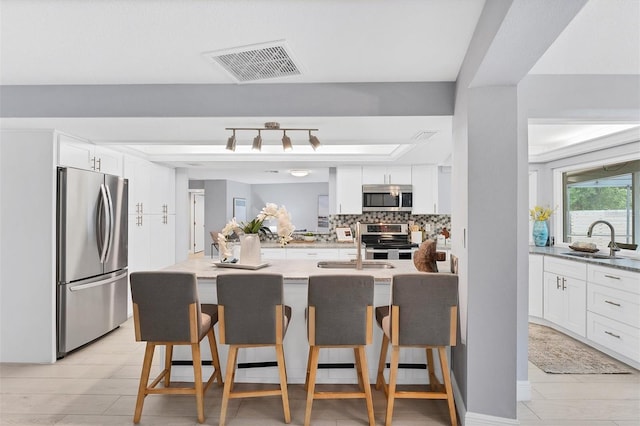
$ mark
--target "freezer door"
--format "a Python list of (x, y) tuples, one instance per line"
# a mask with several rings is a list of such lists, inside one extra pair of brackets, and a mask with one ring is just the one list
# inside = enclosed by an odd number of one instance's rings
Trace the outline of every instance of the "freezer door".
[(103, 267), (100, 256), (102, 247), (99, 242), (99, 230), (96, 222), (98, 215), (101, 186), (104, 182), (104, 174), (70, 168), (58, 168), (57, 232), (58, 240), (57, 255), (57, 282), (63, 283), (103, 274)]
[(58, 357), (62, 357), (68, 352), (81, 346), (101, 336), (117, 327), (127, 320), (127, 288), (128, 276), (127, 269), (95, 278), (76, 282), (72, 284), (58, 285), (58, 316), (57, 320), (58, 326), (57, 347)]
[(104, 272), (106, 273), (122, 269), (127, 267), (128, 257), (128, 180), (116, 176), (106, 175), (104, 183), (107, 195), (109, 198), (111, 219), (108, 221), (110, 226), (106, 231), (108, 240), (108, 249), (105, 257), (104, 268)]

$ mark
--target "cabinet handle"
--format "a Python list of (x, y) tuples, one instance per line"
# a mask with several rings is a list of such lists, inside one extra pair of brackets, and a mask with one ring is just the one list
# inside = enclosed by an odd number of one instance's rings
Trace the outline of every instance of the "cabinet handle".
[(604, 276), (608, 278), (619, 280), (621, 279), (621, 278), (617, 276), (609, 275), (605, 274)]
[(91, 168), (92, 170), (96, 170), (96, 158), (94, 157), (92, 157), (91, 160), (90, 160), (92, 164), (91, 163)]
[(609, 331), (605, 331), (605, 334), (607, 334), (618, 339), (620, 339), (620, 335), (615, 334)]
[(96, 160), (97, 166), (97, 170), (100, 171), (101, 171), (101, 158), (99, 158)]
[(140, 206), (140, 214), (143, 214), (143, 204), (141, 201)]
[(562, 289), (565, 290), (566, 290), (566, 280), (563, 276), (562, 281)]
[(611, 301), (607, 300), (605, 300), (605, 303), (613, 305), (619, 307), (621, 307), (621, 304)]
[(557, 289), (560, 289), (560, 278), (558, 275), (556, 278), (556, 285)]

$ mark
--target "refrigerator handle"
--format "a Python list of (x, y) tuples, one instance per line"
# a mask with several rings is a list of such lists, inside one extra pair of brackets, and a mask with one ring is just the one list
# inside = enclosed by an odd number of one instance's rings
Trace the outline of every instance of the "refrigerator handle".
[(68, 287), (69, 291), (77, 291), (95, 287), (101, 286), (115, 282), (122, 279), (124, 276), (125, 278), (127, 274), (126, 270), (112, 277), (107, 278), (103, 280), (88, 283), (84, 284), (79, 284), (73, 285)]
[(113, 246), (113, 242), (115, 238), (115, 221), (113, 205), (113, 201), (111, 193), (109, 186), (105, 185), (106, 192), (108, 204), (108, 216), (109, 220), (108, 235), (108, 240), (107, 251), (105, 261), (111, 254)]
[[(98, 211), (98, 238), (100, 245), (100, 262), (105, 263), (108, 254), (110, 233), (111, 224), (109, 201), (107, 193), (107, 188), (104, 184), (100, 184), (100, 194), (101, 198), (100, 207)], [(110, 221), (106, 231), (105, 230), (104, 221), (106, 220)]]

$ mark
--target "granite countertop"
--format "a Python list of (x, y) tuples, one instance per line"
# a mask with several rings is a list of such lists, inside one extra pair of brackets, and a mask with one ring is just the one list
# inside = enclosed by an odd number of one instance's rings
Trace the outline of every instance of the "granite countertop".
[[(549, 247), (545, 247), (529, 246), (529, 254), (536, 254), (553, 256), (584, 263), (593, 264), (627, 270), (635, 272), (640, 272), (640, 260), (627, 257), (622, 257), (617, 254), (615, 258), (611, 259), (587, 258), (568, 255), (566, 253), (576, 252), (568, 247), (555, 246)], [(597, 254), (608, 254), (601, 251)]]
[(333, 275), (337, 274), (368, 275), (374, 276), (376, 284), (389, 284), (394, 275), (406, 273), (418, 273), (412, 261), (402, 260), (384, 260), (395, 267), (390, 269), (365, 269), (361, 270), (320, 268), (317, 267), (318, 260), (283, 260), (277, 259), (265, 261), (270, 265), (255, 271), (243, 269), (223, 268), (216, 267), (213, 260), (206, 258), (196, 258), (181, 262), (163, 269), (167, 271), (192, 272), (200, 279), (215, 279), (219, 274), (236, 273), (270, 273), (283, 274), (285, 281), (294, 281), (307, 280), (310, 275)]
[[(284, 248), (310, 248), (321, 249), (344, 248), (356, 248), (354, 242), (323, 242), (317, 241), (311, 242), (300, 240), (293, 240), (288, 243)], [(278, 242), (274, 241), (264, 241), (260, 243), (262, 248), (281, 248)]]

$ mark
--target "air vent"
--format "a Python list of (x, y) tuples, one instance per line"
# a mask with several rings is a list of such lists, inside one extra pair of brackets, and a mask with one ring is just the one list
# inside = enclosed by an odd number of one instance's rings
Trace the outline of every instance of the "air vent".
[(297, 75), (301, 75), (301, 71), (293, 59), (290, 51), (283, 40), (272, 42), (252, 45), (210, 52), (203, 54), (211, 61), (217, 63), (223, 67), (233, 78), (240, 82), (246, 82)]

